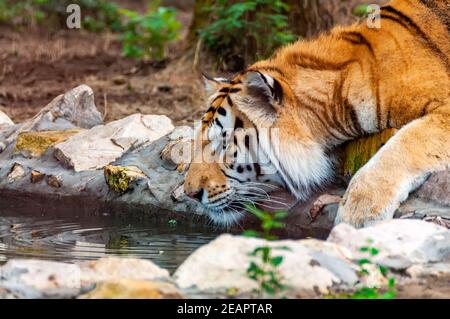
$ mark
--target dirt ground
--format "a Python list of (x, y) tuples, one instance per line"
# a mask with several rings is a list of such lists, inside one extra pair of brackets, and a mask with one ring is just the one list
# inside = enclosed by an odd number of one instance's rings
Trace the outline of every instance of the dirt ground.
[[(191, 59), (186, 58), (184, 38), (187, 32), (192, 16), (192, 12), (188, 7), (178, 9), (178, 17), (183, 25), (181, 40), (168, 46), (168, 58), (161, 62), (149, 62), (126, 58), (121, 55), (121, 48), (115, 35), (107, 33), (101, 34), (94, 34), (81, 30), (49, 30), (37, 27), (18, 30), (0, 24), (0, 109), (18, 123), (34, 115), (55, 97), (80, 84), (86, 84), (93, 88), (97, 107), (104, 115), (106, 121), (115, 120), (134, 113), (155, 114), (163, 114), (169, 116), (176, 124), (185, 124), (199, 118), (204, 108), (203, 91), (199, 73), (193, 70)], [(133, 9), (139, 9), (135, 2)]]

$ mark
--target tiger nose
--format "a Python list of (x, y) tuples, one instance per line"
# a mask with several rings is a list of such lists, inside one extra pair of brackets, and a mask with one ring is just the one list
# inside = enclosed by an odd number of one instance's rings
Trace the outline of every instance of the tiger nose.
[(187, 195), (193, 199), (195, 199), (199, 201), (200, 202), (202, 202), (202, 200), (204, 193), (204, 189), (202, 188), (197, 191), (192, 192), (188, 194)]

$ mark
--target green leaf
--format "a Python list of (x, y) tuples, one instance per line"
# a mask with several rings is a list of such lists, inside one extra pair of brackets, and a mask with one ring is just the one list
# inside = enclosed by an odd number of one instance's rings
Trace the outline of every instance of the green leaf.
[(358, 264), (362, 266), (363, 265), (367, 264), (371, 264), (372, 263), (369, 259), (365, 258), (358, 260)]
[(256, 231), (251, 230), (247, 230), (242, 233), (243, 236), (248, 237), (252, 237), (256, 238), (260, 237), (260, 233)]
[(271, 258), (271, 260), (270, 261), (272, 265), (276, 267), (280, 265), (283, 261), (283, 256), (278, 256)]

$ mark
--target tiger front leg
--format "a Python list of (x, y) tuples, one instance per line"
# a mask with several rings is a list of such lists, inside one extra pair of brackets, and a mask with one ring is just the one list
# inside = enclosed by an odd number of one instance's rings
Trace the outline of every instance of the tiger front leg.
[(422, 184), (429, 173), (450, 167), (450, 106), (446, 106), (410, 123), (402, 128), (399, 132), (386, 143), (370, 161), (355, 174), (340, 204), (335, 223), (347, 223), (357, 227), (364, 227), (369, 226), (379, 221), (392, 218), (396, 210), (403, 201), (407, 199), (409, 193)]

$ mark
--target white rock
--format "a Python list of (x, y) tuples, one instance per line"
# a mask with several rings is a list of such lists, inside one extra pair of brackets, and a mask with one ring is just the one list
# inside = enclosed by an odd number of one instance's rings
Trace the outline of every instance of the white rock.
[[(257, 283), (246, 275), (246, 271), (252, 261), (258, 262), (258, 258), (248, 256), (256, 247), (267, 246), (273, 247), (273, 256), (283, 256), (284, 259), (278, 269), (284, 278), (282, 282), (288, 286), (287, 293), (312, 292), (318, 290), (323, 293), (327, 293), (329, 288), (335, 284), (354, 284), (357, 280), (356, 267), (347, 260), (345, 256), (350, 256), (348, 251), (333, 244), (312, 240), (290, 241), (292, 240), (270, 242), (259, 239), (227, 235), (221, 235), (217, 239), (195, 251), (177, 270), (173, 277), (179, 288), (206, 294), (223, 294), (230, 290), (236, 290), (240, 294), (248, 294), (258, 287)], [(288, 247), (289, 250), (274, 249), (277, 247)]]
[(67, 166), (73, 168), (76, 172), (99, 169), (112, 162), (123, 155), (131, 146), (142, 143), (154, 141), (171, 132), (174, 128), (170, 119), (167, 116), (134, 114), (120, 120), (96, 127), (73, 136), (66, 141), (55, 146), (55, 157)]
[(26, 173), (26, 172), (23, 166), (18, 163), (14, 163), (8, 175), (8, 182), (11, 183), (12, 183), (24, 177)]
[(14, 123), (5, 113), (0, 110), (0, 125), (14, 125)]
[(80, 262), (79, 265), (81, 269), (81, 281), (83, 285), (101, 281), (109, 281), (122, 279), (141, 280), (169, 280), (170, 276), (168, 271), (159, 267), (152, 262), (147, 260), (131, 258), (108, 257), (93, 261)]
[(194, 129), (188, 126), (177, 126), (170, 135), (169, 137), (171, 141), (177, 140), (180, 139), (193, 139), (194, 137)]
[[(333, 229), (327, 241), (344, 246), (351, 250), (356, 258), (368, 257), (366, 254), (359, 252), (360, 247), (369, 245), (378, 249), (380, 253), (374, 257), (373, 261), (395, 269), (403, 269), (407, 268), (413, 264), (422, 263), (435, 262), (444, 260), (450, 256), (450, 231), (443, 227), (430, 223), (418, 220), (396, 219), (384, 222), (373, 226), (361, 229), (356, 229), (346, 224), (340, 224)], [(369, 240), (373, 242), (368, 244)]]
[(445, 263), (425, 264), (420, 264), (414, 265), (410, 267), (405, 271), (412, 279), (418, 278), (433, 277), (437, 278), (444, 277), (450, 277), (450, 262)]
[(25, 286), (40, 291), (45, 291), (49, 292), (63, 288), (68, 289), (73, 289), (78, 290), (81, 286), (81, 274), (80, 267), (77, 265), (51, 261), (37, 260), (19, 260), (10, 260), (0, 268), (0, 284), (8, 287), (21, 286)]
[(108, 257), (96, 261), (82, 262), (76, 264), (72, 264), (60, 262), (39, 260), (10, 260), (0, 268), (0, 287), (6, 288), (8, 291), (13, 292), (22, 298), (65, 297), (72, 297), (77, 295), (92, 284), (104, 281), (127, 279), (136, 280), (160, 280), (169, 281), (170, 279), (168, 271), (157, 266), (150, 261), (131, 258)]

